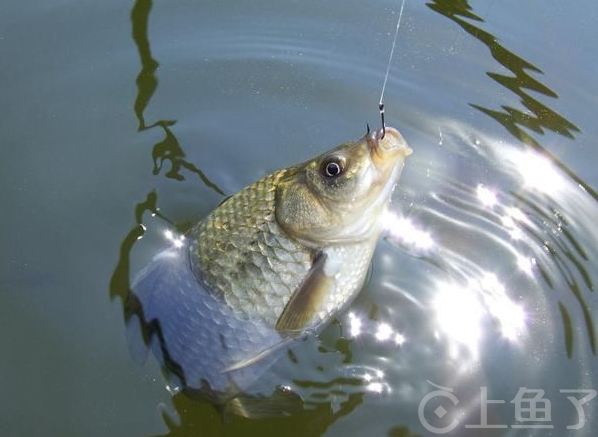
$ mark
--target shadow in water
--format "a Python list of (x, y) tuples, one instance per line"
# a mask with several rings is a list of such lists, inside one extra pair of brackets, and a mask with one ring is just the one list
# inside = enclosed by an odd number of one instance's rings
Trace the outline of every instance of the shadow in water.
[(165, 412), (161, 415), (169, 431), (161, 436), (172, 436), (170, 437), (196, 435), (200, 431), (202, 435), (224, 435), (237, 436), (241, 435), (278, 436), (314, 436), (323, 435), (330, 425), (353, 411), (362, 403), (363, 393), (354, 393), (334, 412), (329, 405), (320, 404), (311, 410), (303, 410), (291, 416), (275, 418), (268, 420), (252, 420), (236, 416), (228, 417), (225, 424), (213, 406), (204, 401), (196, 401), (180, 394), (173, 396), (173, 404), (180, 416), (180, 420), (174, 419)]
[(395, 426), (388, 430), (387, 435), (390, 437), (422, 437), (418, 434), (412, 434), (410, 430), (407, 428), (403, 426)]
[[(531, 75), (543, 74), (541, 69), (512, 52), (498, 42), (498, 38), (481, 28), (484, 20), (475, 13), (467, 0), (435, 0), (426, 4), (431, 9), (456, 23), (465, 31), (487, 47), (492, 57), (503, 67), (513, 74), (509, 75), (487, 71), (487, 75), (499, 84), (519, 96), (525, 112), (509, 106), (503, 106), (499, 109), (491, 109), (478, 104), (470, 103), (472, 107), (482, 112), (498, 122), (512, 135), (523, 144), (544, 156), (574, 182), (574, 189), (580, 188), (598, 202), (598, 193), (536, 140), (528, 131), (542, 135), (548, 130), (572, 139), (580, 130), (576, 125), (529, 94), (528, 90), (549, 98), (558, 98), (558, 94)], [(548, 252), (554, 265), (581, 307), (592, 353), (596, 356), (597, 344), (596, 333), (592, 315), (583, 295), (583, 290), (593, 292), (594, 287), (591, 277), (584, 264), (589, 261), (581, 242), (569, 231), (563, 208), (559, 199), (547, 193), (539, 198), (528, 195), (523, 189), (518, 193), (510, 193), (520, 208), (530, 212), (529, 217), (534, 217), (537, 221), (524, 229), (533, 238), (538, 246)], [(559, 300), (558, 304), (564, 327), (567, 354), (571, 358), (573, 354), (574, 336), (570, 312), (564, 303)], [(538, 265), (541, 275), (548, 287), (555, 289), (547, 268)], [(558, 230), (550, 233), (550, 229)], [(576, 277), (576, 271), (580, 281)]]

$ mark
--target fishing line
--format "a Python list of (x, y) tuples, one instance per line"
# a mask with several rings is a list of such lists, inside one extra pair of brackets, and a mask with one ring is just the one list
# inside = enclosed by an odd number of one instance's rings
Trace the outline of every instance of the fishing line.
[(385, 76), (380, 97), (379, 104), (379, 109), (381, 118), (382, 128), (382, 133), (381, 140), (385, 135), (385, 126), (384, 109), (384, 105), (383, 101), (386, 87), (390, 71), (392, 61), (396, 45), (398, 34), (400, 27), (402, 17), (405, 3), (406, 0), (402, 0), (394, 36), (391, 48)]

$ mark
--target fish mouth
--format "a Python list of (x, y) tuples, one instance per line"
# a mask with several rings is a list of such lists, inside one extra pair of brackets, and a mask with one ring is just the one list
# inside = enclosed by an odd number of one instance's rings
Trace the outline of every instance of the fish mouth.
[(375, 165), (380, 168), (391, 166), (401, 160), (412, 154), (412, 149), (408, 146), (406, 141), (398, 130), (389, 126), (366, 134), (366, 138), (370, 151), (372, 159)]

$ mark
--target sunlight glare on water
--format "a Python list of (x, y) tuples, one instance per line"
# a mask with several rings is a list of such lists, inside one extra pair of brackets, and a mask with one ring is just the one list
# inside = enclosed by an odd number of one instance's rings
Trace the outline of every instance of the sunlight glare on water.
[(381, 220), (384, 231), (392, 238), (420, 250), (426, 250), (430, 249), (434, 246), (434, 242), (429, 232), (425, 231), (415, 224), (408, 218), (400, 217), (395, 213), (391, 211), (385, 211), (380, 220)]
[(498, 203), (498, 199), (496, 193), (491, 190), (480, 183), (477, 187), (477, 194), (478, 198), (483, 205), (487, 207), (491, 208)]
[(452, 345), (451, 351), (454, 359), (458, 357), (456, 344), (463, 344), (475, 359), (478, 355), (478, 345), (484, 335), (483, 321), (486, 316), (492, 317), (498, 322), (502, 335), (510, 341), (514, 341), (525, 332), (525, 313), (522, 307), (514, 302), (506, 295), (504, 287), (493, 273), (485, 273), (480, 280), (471, 280), (468, 286), (464, 287), (454, 284), (439, 283), (437, 287), (437, 292), (434, 298), (433, 306), (440, 331)]
[(172, 244), (175, 248), (180, 248), (184, 246), (185, 237), (183, 234), (177, 235), (174, 234), (172, 230), (168, 229), (163, 232), (163, 234), (166, 240)]
[(526, 187), (557, 196), (566, 188), (566, 181), (563, 176), (547, 158), (533, 151), (529, 151), (511, 150), (506, 156), (509, 163), (515, 167), (521, 176)]
[(450, 354), (453, 359), (460, 358), (459, 345), (465, 346), (473, 358), (478, 358), (478, 344), (482, 335), (482, 328), (481, 324), (484, 313), (484, 309), (475, 291), (470, 289), (464, 289), (454, 284), (440, 283), (437, 287), (437, 291), (433, 302), (433, 306), (436, 316), (436, 321), (440, 330), (439, 335), (445, 337), (450, 345)]

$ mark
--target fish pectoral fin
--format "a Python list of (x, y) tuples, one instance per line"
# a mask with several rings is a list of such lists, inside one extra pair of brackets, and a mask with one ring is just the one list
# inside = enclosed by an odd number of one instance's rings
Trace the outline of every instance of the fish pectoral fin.
[(276, 324), (277, 331), (294, 331), (304, 328), (316, 312), (325, 297), (330, 291), (333, 285), (333, 277), (327, 275), (324, 268), (328, 256), (322, 252), (318, 252), (315, 257), (311, 268), (302, 284), (295, 291), (286, 305)]

